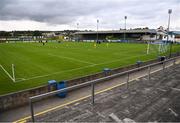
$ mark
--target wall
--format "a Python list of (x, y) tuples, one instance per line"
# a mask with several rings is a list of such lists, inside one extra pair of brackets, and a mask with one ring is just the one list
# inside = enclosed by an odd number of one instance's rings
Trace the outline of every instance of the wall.
[(150, 34), (148, 35), (144, 35), (142, 36), (142, 40), (150, 40), (151, 42), (151, 40), (155, 41), (156, 39), (156, 35), (153, 35), (153, 37), (150, 36)]

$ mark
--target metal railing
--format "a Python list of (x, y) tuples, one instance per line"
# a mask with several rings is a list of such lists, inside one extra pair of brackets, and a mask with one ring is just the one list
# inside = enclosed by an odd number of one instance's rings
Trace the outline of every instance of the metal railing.
[(130, 74), (131, 73), (144, 69), (147, 69), (148, 67), (148, 74), (147, 72), (148, 78), (149, 82), (150, 81), (151, 75), (151, 69), (152, 67), (157, 65), (162, 64), (162, 68), (163, 72), (164, 73), (166, 65), (166, 61), (167, 62), (173, 61), (173, 65), (175, 65), (176, 61), (176, 60), (180, 58), (180, 56), (172, 58), (171, 58), (164, 61), (162, 61), (154, 63), (140, 67), (134, 69), (119, 73), (111, 75), (101, 78), (94, 80), (89, 81), (84, 83), (72, 86), (62, 89), (50, 92), (35, 96), (29, 98), (29, 105), (30, 103), (31, 118), (33, 123), (35, 120), (34, 112), (33, 103), (44, 98), (55, 95), (59, 93), (66, 92), (64, 91), (69, 91), (75, 89), (90, 85), (91, 85), (91, 91), (92, 89), (91, 98), (91, 102), (93, 106), (95, 102), (94, 97), (95, 99), (95, 84), (99, 82), (104, 81), (108, 79), (110, 79), (123, 75), (127, 75), (126, 85), (127, 89), (129, 88)]

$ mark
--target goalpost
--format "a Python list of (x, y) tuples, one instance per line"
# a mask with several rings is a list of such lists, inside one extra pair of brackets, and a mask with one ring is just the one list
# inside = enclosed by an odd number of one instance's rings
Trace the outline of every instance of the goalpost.
[(157, 42), (151, 43), (153, 42), (148, 42), (147, 47), (146, 55), (147, 54), (149, 54), (153, 52), (160, 54), (162, 53), (166, 53), (167, 52), (169, 48), (169, 44), (167, 43), (161, 42)]
[(159, 52), (164, 53), (166, 53), (170, 47), (169, 44), (163, 43), (164, 44), (159, 44)]
[(15, 71), (15, 65), (13, 63), (11, 67), (12, 72), (12, 76), (1, 64), (0, 66), (2, 69), (10, 79), (14, 82), (16, 82)]
[(147, 54), (149, 54), (150, 43), (148, 41), (147, 48)]

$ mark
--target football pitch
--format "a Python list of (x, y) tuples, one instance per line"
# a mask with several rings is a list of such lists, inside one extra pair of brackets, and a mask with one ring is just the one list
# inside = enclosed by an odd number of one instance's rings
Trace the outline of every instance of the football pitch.
[[(111, 69), (130, 65), (131, 64), (135, 64), (137, 60), (146, 61), (157, 58), (158, 55), (156, 51), (154, 52), (150, 52), (148, 55), (146, 54), (147, 44), (118, 43), (108, 43), (96, 44), (92, 43), (72, 42), (63, 42), (61, 43), (46, 43), (43, 47), (42, 43), (8, 43), (0, 44), (0, 95), (18, 91), (35, 87), (40, 86), (47, 84), (47, 80), (54, 80), (58, 81), (71, 79), (100, 72), (105, 68), (111, 68)], [(17, 81), (13, 82), (11, 65), (13, 64), (15, 65), (15, 74), (16, 80)], [(173, 46), (173, 52), (178, 51), (178, 46)]]

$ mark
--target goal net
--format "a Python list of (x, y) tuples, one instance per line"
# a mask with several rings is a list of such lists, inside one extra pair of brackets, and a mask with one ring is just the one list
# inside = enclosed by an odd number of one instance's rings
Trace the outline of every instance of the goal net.
[(167, 43), (163, 42), (152, 42), (154, 43), (150, 42), (147, 44), (147, 54), (155, 53), (160, 54), (162, 54), (167, 53), (170, 47), (171, 46)]

